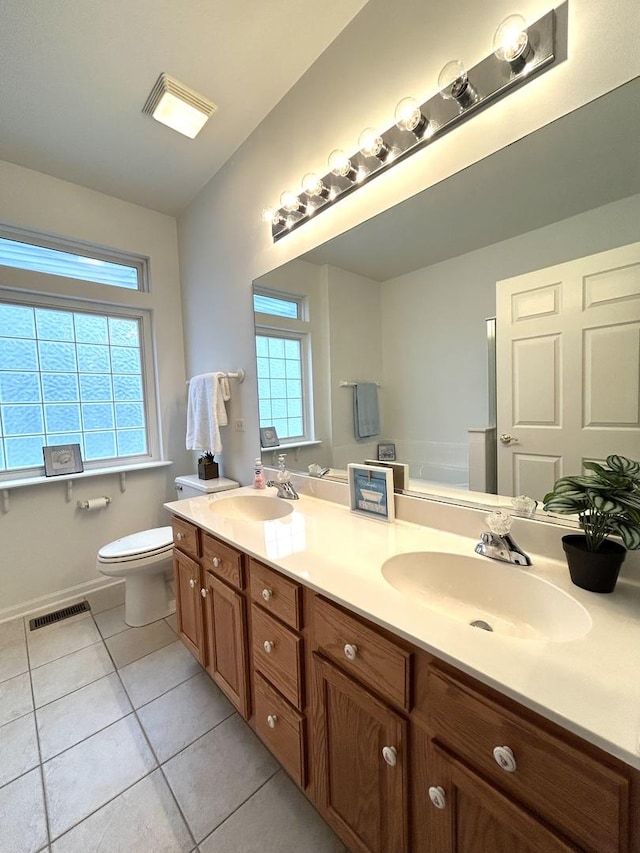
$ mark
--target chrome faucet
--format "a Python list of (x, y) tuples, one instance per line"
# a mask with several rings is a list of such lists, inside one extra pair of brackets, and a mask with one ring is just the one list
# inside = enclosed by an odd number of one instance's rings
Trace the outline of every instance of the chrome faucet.
[(523, 566), (531, 565), (531, 560), (527, 554), (520, 549), (510, 535), (511, 521), (511, 515), (497, 510), (486, 518), (490, 530), (482, 533), (481, 540), (475, 547), (476, 553), (497, 560)]
[(299, 499), (299, 496), (293, 485), (290, 481), (284, 482), (277, 482), (269, 479), (266, 484), (267, 487), (276, 487), (278, 491), (277, 493), (277, 497), (294, 500)]

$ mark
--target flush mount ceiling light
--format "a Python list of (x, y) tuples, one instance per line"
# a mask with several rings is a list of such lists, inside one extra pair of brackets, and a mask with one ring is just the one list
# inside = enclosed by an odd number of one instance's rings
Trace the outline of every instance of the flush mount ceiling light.
[(217, 106), (212, 102), (167, 74), (163, 72), (158, 78), (142, 110), (143, 114), (150, 115), (156, 120), (191, 139), (195, 138), (206, 122), (217, 110)]
[[(556, 12), (551, 10), (529, 26), (521, 15), (512, 15), (502, 21), (493, 38), (492, 53), (467, 70), (461, 61), (453, 60), (443, 68), (438, 79), (438, 91), (421, 104), (414, 98), (404, 97), (396, 106), (393, 124), (381, 133), (369, 127), (361, 133), (356, 153), (349, 155), (341, 150), (332, 151), (328, 161), (329, 172), (324, 175), (306, 174), (302, 182), (301, 191), (282, 193), (279, 208), (267, 208), (263, 213), (263, 220), (271, 225), (272, 238), (275, 242), (399, 162), (452, 130), (458, 125), (512, 90), (529, 82), (535, 74), (549, 69), (556, 62)], [(566, 40), (566, 27), (559, 28)], [(562, 7), (564, 17), (568, 6), (565, 2)]]

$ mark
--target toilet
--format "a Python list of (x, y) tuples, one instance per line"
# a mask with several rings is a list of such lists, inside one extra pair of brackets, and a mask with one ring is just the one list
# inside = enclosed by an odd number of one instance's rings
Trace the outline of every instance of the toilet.
[[(125, 623), (132, 627), (140, 627), (168, 616), (175, 611), (175, 599), (172, 580), (173, 533), (171, 525), (147, 530), (122, 537), (102, 547), (97, 554), (96, 569), (104, 575), (125, 580)], [(192, 498), (239, 487), (237, 482), (223, 478), (200, 480), (195, 474), (176, 478), (175, 486), (179, 500)]]

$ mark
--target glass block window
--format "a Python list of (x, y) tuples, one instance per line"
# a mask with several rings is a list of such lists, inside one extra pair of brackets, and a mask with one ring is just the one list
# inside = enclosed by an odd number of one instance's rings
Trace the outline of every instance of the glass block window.
[(258, 390), (259, 402), (259, 418), (260, 426), (274, 426), (281, 440), (300, 439), (305, 437), (303, 367), (303, 349), (301, 337), (286, 337), (266, 332), (256, 335)]
[(85, 463), (142, 456), (149, 453), (144, 390), (140, 318), (5, 302), (0, 302), (0, 471), (14, 471), (43, 465), (42, 446), (79, 442)]
[(64, 251), (58, 249), (16, 240), (0, 237), (0, 265), (28, 270), (36, 272), (46, 273), (134, 290), (142, 290), (143, 263), (120, 263), (93, 255)]

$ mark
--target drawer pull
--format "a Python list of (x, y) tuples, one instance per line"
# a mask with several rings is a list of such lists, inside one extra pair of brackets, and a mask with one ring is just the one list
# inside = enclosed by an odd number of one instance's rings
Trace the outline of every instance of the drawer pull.
[(278, 720), (277, 715), (273, 714), (267, 716), (267, 722), (268, 726), (272, 729), (274, 729)]
[(273, 591), (272, 590), (268, 588), (264, 588), (261, 593), (262, 597), (265, 602), (269, 602), (273, 595)]
[(265, 640), (263, 644), (264, 651), (268, 654), (271, 654), (274, 648), (275, 644), (273, 641)]
[(517, 768), (516, 760), (512, 751), (507, 745), (493, 748), (493, 755), (496, 762), (501, 768), (507, 772), (515, 772)]
[(179, 541), (183, 540), (185, 538), (185, 534), (181, 532), (177, 532), (175, 536), (176, 540)]
[(444, 809), (446, 806), (446, 797), (444, 789), (440, 786), (431, 786), (428, 790), (430, 800), (435, 807), (439, 809)]
[(213, 566), (217, 568), (221, 565), (221, 559), (216, 556), (212, 558), (212, 560)]
[(344, 649), (344, 653), (346, 658), (350, 661), (355, 661), (357, 654), (357, 646), (352, 644), (345, 644)]
[(205, 588), (201, 588), (200, 592), (201, 596), (203, 599), (207, 597), (208, 593), (208, 590)]
[(193, 578), (192, 577), (189, 581), (189, 585), (192, 589), (195, 588), (196, 584), (196, 580)]
[(385, 761), (388, 765), (392, 767), (396, 766), (397, 762), (397, 751), (395, 747), (391, 746), (385, 746), (382, 750), (382, 755)]

